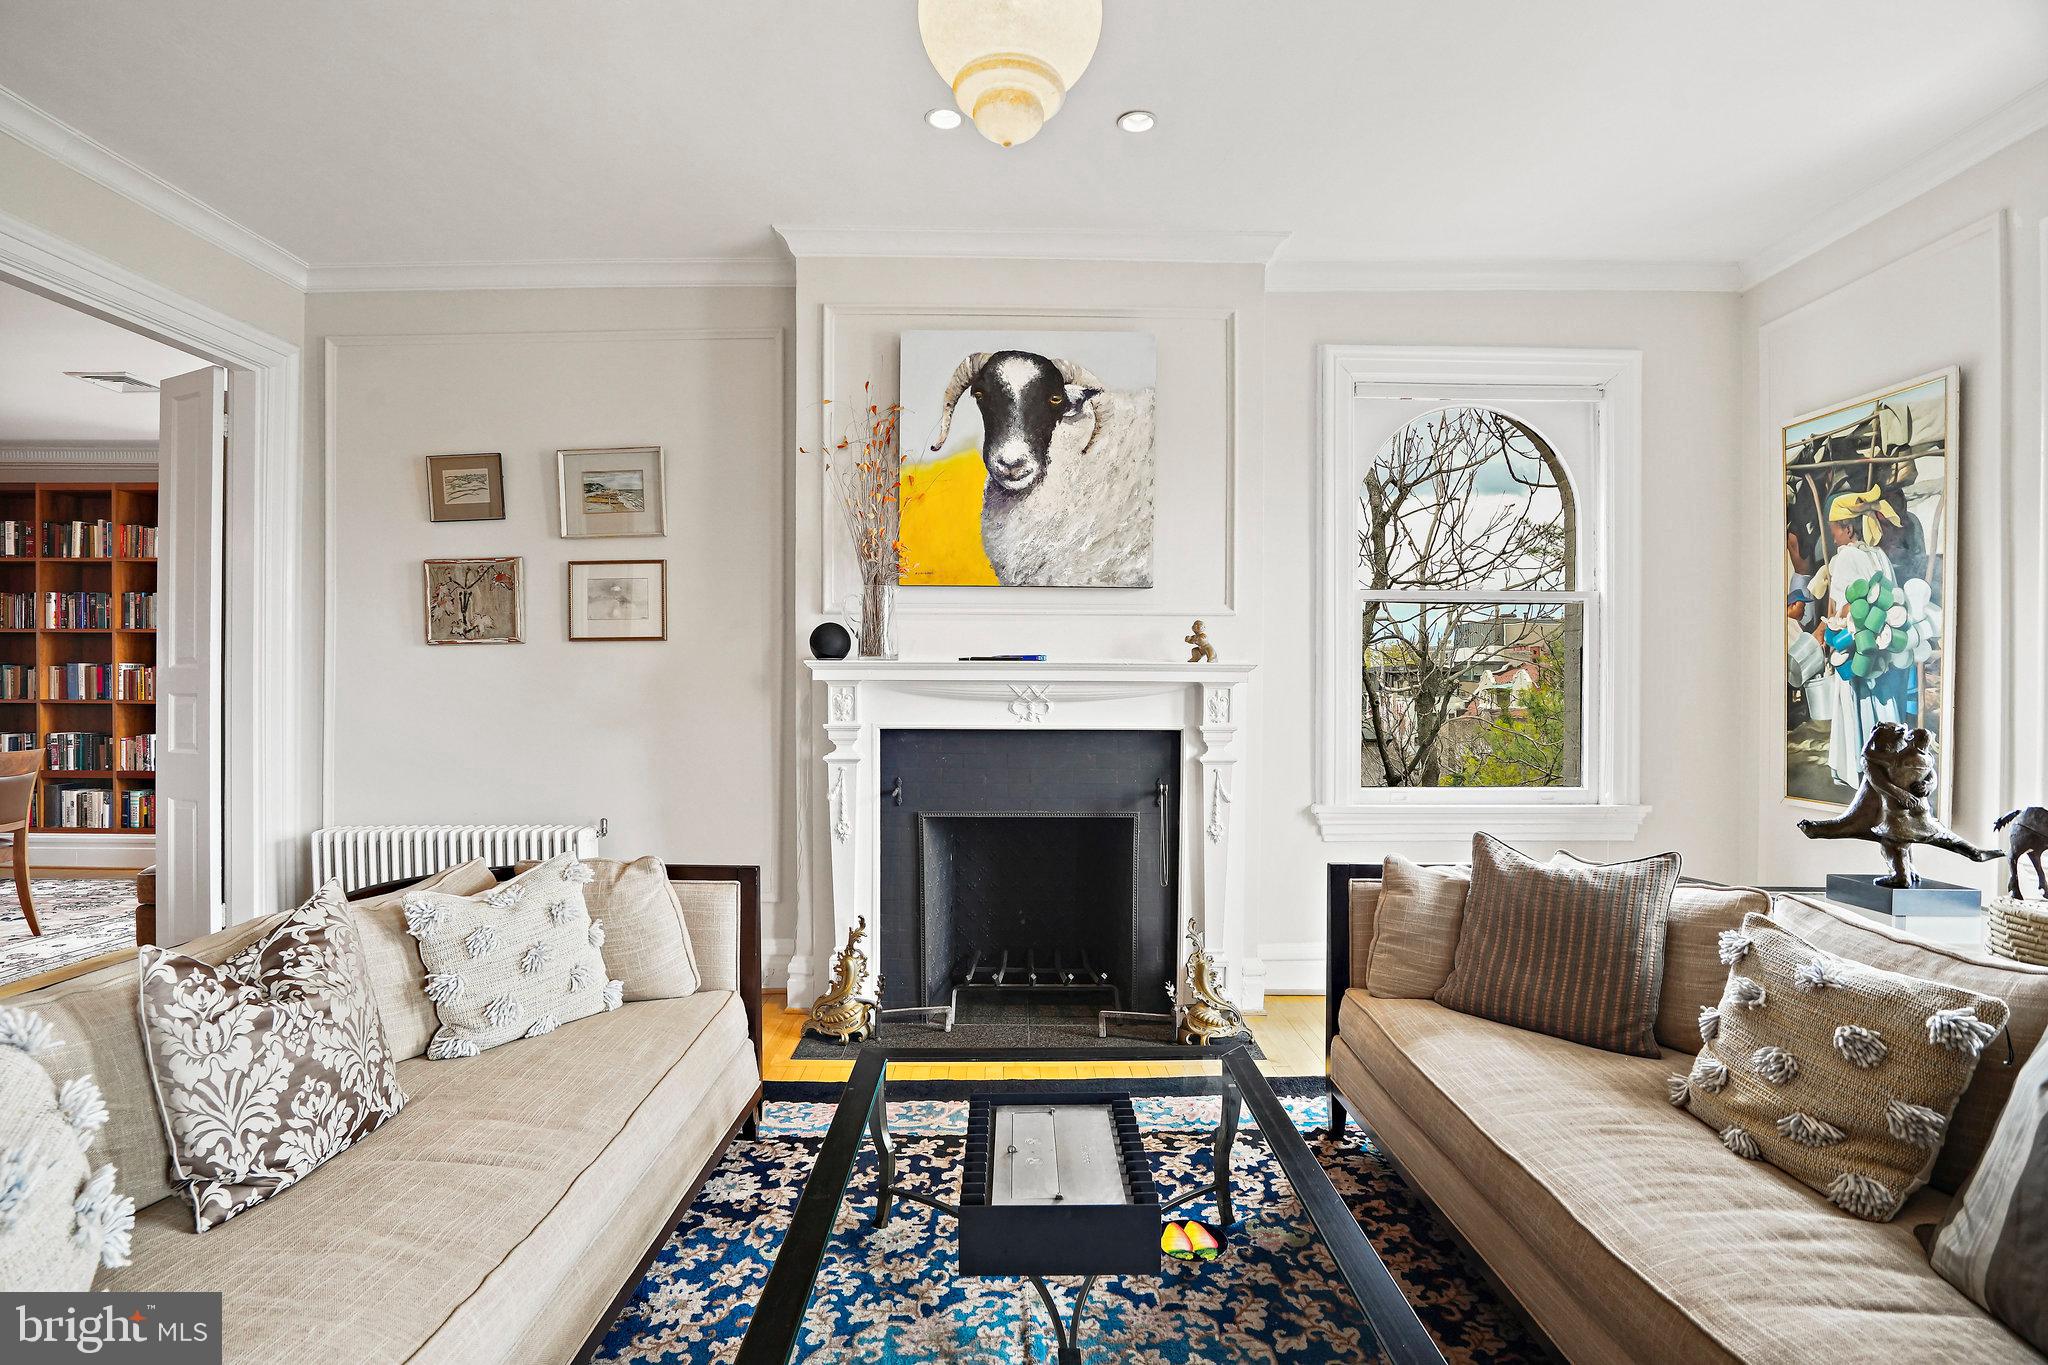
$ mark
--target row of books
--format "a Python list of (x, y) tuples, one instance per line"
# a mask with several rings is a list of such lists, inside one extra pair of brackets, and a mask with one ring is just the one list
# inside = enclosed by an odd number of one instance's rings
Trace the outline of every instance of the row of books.
[(33, 666), (25, 664), (0, 664), (0, 700), (34, 700), (36, 696), (36, 674)]
[(121, 626), (125, 629), (144, 629), (153, 630), (157, 627), (156, 596), (155, 592), (126, 592), (121, 595)]
[(146, 830), (154, 828), (155, 794), (153, 788), (136, 788), (123, 791), (120, 796), (121, 812), (121, 827), (125, 829)]
[(0, 556), (19, 558), (31, 557), (36, 553), (34, 541), (34, 523), (26, 520), (11, 520), (0, 520)]
[(110, 520), (46, 522), (43, 528), (43, 555), (47, 557), (72, 558), (112, 558), (114, 551), (114, 526)]
[(154, 702), (155, 670), (153, 665), (138, 663), (122, 663), (115, 665), (114, 682), (115, 686), (114, 699), (125, 701)]
[(31, 592), (0, 592), (0, 627), (19, 630), (34, 629), (36, 622), (36, 611), (35, 594)]
[(107, 786), (81, 783), (57, 782), (45, 786), (43, 822), (46, 827), (55, 827), (102, 830), (113, 828), (115, 804), (113, 791)]
[(158, 555), (158, 528), (154, 526), (134, 524), (123, 524), (118, 527), (116, 538), (117, 553), (124, 558), (155, 559)]
[(37, 746), (37, 738), (34, 732), (0, 732), (0, 752), (22, 752), (34, 750)]
[(46, 767), (53, 772), (76, 771), (104, 771), (114, 766), (115, 746), (113, 737), (106, 733), (58, 731), (49, 734), (46, 740)]
[[(106, 520), (43, 523), (41, 554), (47, 557), (74, 558), (108, 558), (155, 559), (158, 554), (158, 527), (149, 525), (123, 523), (117, 526)], [(0, 519), (0, 557), (27, 558), (36, 556), (35, 522), (24, 519)]]
[(111, 626), (112, 603), (111, 594), (102, 592), (48, 592), (43, 595), (41, 627), (45, 629), (107, 629)]
[[(84, 700), (91, 701), (111, 699), (142, 702), (154, 701), (154, 667), (143, 663), (121, 663), (75, 662), (49, 665), (46, 699), (56, 701)], [(17, 690), (16, 674), (27, 670), (26, 665), (0, 665), (0, 700), (34, 700), (34, 675), (18, 681), (23, 690)]]
[(119, 769), (124, 772), (155, 772), (156, 737), (154, 733), (146, 733), (120, 739), (118, 743)]

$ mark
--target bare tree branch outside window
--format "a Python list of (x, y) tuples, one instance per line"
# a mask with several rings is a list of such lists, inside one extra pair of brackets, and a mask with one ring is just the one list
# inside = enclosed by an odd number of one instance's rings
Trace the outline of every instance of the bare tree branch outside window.
[[(1463, 406), (1431, 413), (1393, 435), (1360, 481), (1357, 570), (1363, 595), (1361, 777), (1367, 786), (1559, 786), (1579, 783), (1583, 609), (1580, 603), (1530, 599), (1529, 594), (1570, 592), (1578, 586), (1575, 502), (1570, 484), (1555, 454), (1529, 427), (1499, 412)], [(1433, 591), (1479, 600), (1429, 601)]]

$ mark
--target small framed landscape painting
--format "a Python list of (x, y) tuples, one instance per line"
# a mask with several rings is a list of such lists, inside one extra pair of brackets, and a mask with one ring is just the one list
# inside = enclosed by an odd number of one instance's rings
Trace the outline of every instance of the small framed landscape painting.
[(424, 560), (426, 639), (429, 645), (466, 644), (506, 644), (523, 642), (524, 626), (523, 559), (501, 558)]
[(427, 456), (430, 519), (435, 522), (502, 520), (505, 516), (501, 453), (485, 453)]
[(1936, 740), (1935, 808), (1946, 812), (1953, 783), (1953, 682), (1951, 662), (1957, 612), (1955, 530), (1958, 459), (1959, 371), (1951, 367), (1797, 417), (1782, 428), (1784, 630), (1786, 645), (1784, 795), (1795, 804), (1839, 808), (1852, 802), (1864, 773), (1863, 750), (1880, 724), (1927, 728)]
[(571, 641), (666, 640), (666, 560), (610, 560), (606, 561), (571, 561), (568, 566), (568, 637)]
[(659, 446), (558, 450), (558, 473), (560, 489), (560, 534), (566, 538), (591, 538), (615, 536), (657, 536), (666, 534), (663, 452)]

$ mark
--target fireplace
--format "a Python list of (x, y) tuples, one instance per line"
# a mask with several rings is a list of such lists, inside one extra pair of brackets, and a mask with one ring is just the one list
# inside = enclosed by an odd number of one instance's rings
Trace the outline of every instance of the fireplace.
[(971, 993), (1000, 992), (1003, 998), (1067, 1002), (1079, 1013), (1105, 1008), (1164, 1010), (1173, 962), (1179, 810), (1180, 735), (1155, 731), (888, 730), (881, 733), (879, 956), (885, 1006), (943, 1005)]

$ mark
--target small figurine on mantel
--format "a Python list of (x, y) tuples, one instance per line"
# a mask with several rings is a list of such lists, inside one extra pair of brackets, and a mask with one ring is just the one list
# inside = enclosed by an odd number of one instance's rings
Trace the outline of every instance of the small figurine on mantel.
[(831, 979), (827, 989), (811, 1006), (803, 1032), (836, 1039), (841, 1044), (872, 1037), (877, 1023), (878, 1000), (861, 989), (867, 977), (867, 958), (858, 946), (866, 934), (865, 917), (860, 917), (850, 932), (845, 947), (835, 956)]
[(1216, 662), (1216, 653), (1206, 635), (1204, 623), (1198, 619), (1193, 622), (1192, 631), (1183, 641), (1192, 646), (1188, 662)]
[(1876, 725), (1862, 752), (1865, 775), (1846, 813), (1835, 819), (1798, 821), (1799, 831), (1813, 839), (1856, 838), (1879, 843), (1891, 865), (1891, 875), (1875, 879), (1875, 886), (1895, 891), (1919, 887), (1923, 882), (1912, 866), (1912, 846), (1923, 843), (1982, 863), (2002, 856), (1997, 849), (1977, 847), (1950, 830), (1930, 809), (1936, 783), (1933, 736), (1928, 730), (1887, 722)]
[(2048, 808), (2033, 806), (2015, 809), (1999, 817), (1993, 824), (1994, 832), (2012, 827), (2007, 839), (2006, 855), (2009, 865), (2009, 897), (2019, 901), (2025, 899), (2020, 879), (2020, 863), (2023, 856), (2030, 859), (2043, 897), (2048, 899), (2048, 873), (2043, 870), (2043, 854), (2048, 851)]

